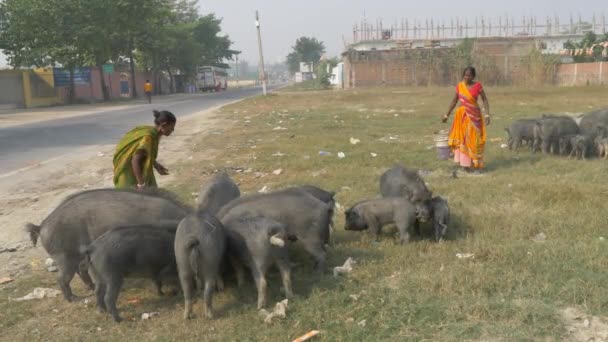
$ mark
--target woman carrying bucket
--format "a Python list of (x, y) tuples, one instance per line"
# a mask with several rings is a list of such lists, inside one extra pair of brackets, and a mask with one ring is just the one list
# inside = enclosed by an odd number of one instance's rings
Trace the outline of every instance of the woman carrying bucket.
[[(442, 122), (447, 122), (449, 116), (456, 105), (460, 100), (460, 105), (456, 113), (448, 138), (448, 145), (454, 153), (454, 161), (465, 169), (465, 171), (472, 171), (475, 173), (480, 173), (484, 166), (483, 159), (483, 153), (486, 140), (486, 125), (490, 125), (490, 112), (488, 100), (480, 82), (475, 82), (476, 73), (475, 68), (469, 66), (464, 70), (463, 79), (456, 87), (456, 92), (446, 115), (442, 118)], [(477, 100), (480, 95), (482, 98), (486, 115), (482, 119), (482, 113)]]

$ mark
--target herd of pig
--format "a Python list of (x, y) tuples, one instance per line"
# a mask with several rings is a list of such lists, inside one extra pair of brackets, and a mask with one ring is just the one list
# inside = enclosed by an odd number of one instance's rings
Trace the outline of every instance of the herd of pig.
[[(29, 223), (25, 226), (34, 245), (39, 241), (58, 267), (58, 283), (66, 300), (71, 301), (76, 298), (71, 291), (70, 282), (76, 273), (95, 294), (98, 310), (108, 312), (117, 323), (121, 320), (115, 305), (125, 277), (151, 278), (162, 296), (162, 284), (172, 284), (181, 289), (185, 302), (184, 318), (193, 318), (192, 308), (198, 289), (202, 291), (205, 316), (212, 318), (212, 297), (215, 289), (223, 290), (225, 269), (233, 269), (239, 287), (243, 285), (246, 268), (250, 272), (257, 288), (257, 307), (262, 308), (266, 305), (267, 271), (273, 264), (279, 269), (285, 297), (292, 297), (289, 247), (296, 241), (315, 259), (314, 270), (322, 274), (326, 266), (326, 256), (335, 207), (334, 193), (311, 185), (296, 186), (267, 193), (259, 193), (241, 196), (239, 188), (226, 173), (218, 173), (203, 186), (197, 199), (197, 209), (181, 203), (172, 193), (159, 189), (134, 190), (102, 189), (85, 191), (69, 196), (45, 218), (39, 226)], [(368, 230), (378, 239), (382, 226), (393, 223), (398, 227), (401, 244), (408, 242), (412, 233), (420, 234), (420, 224), (431, 220), (434, 238), (439, 241), (446, 233), (449, 222), (448, 202), (439, 196), (434, 198), (417, 171), (398, 165), (384, 172), (380, 179), (380, 196), (357, 203), (345, 212), (345, 230), (359, 231)]]
[(506, 130), (508, 135), (508, 147), (512, 150), (519, 148), (523, 143), (527, 143), (533, 153), (541, 150), (545, 153), (550, 153), (585, 159), (593, 154), (608, 160), (608, 109), (603, 109), (574, 117), (563, 115), (543, 114), (541, 118), (523, 119), (514, 121)]

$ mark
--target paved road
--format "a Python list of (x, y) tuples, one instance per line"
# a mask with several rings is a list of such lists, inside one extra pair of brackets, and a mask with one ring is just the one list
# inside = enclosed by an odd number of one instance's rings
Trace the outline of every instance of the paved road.
[(118, 110), (110, 108), (106, 111), (84, 116), (60, 119), (5, 128), (0, 128), (0, 175), (4, 174), (62, 155), (86, 146), (117, 143), (124, 133), (138, 125), (147, 124), (152, 124), (152, 109), (166, 109), (172, 111), (177, 117), (179, 130), (179, 117), (188, 115), (237, 100), (260, 94), (260, 88), (233, 89), (226, 92), (194, 95), (178, 100), (164, 102), (156, 104), (135, 105), (131, 108)]

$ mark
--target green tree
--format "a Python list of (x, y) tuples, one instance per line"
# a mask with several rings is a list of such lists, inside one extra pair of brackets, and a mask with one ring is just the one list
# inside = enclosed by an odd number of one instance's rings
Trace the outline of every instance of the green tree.
[(604, 47), (599, 45), (594, 47), (590, 56), (587, 51), (595, 44), (604, 42), (608, 42), (608, 33), (603, 35), (602, 37), (598, 37), (594, 32), (590, 31), (585, 33), (585, 34), (581, 41), (577, 43), (569, 40), (564, 44), (564, 48), (570, 50), (584, 49), (585, 51), (583, 55), (574, 55), (573, 58), (575, 62), (580, 63), (598, 61), (605, 60), (602, 54)]
[(319, 41), (315, 38), (301, 37), (297, 39), (295, 44), (292, 48), (293, 51), (287, 56), (287, 63), (290, 72), (293, 73), (298, 71), (301, 62), (316, 64), (325, 52), (325, 47), (323, 42)]
[(90, 25), (84, 16), (85, 7), (81, 1), (75, 0), (7, 0), (0, 4), (0, 47), (7, 55), (9, 63), (14, 67), (41, 67), (59, 64), (70, 71), (70, 87), (69, 98), (72, 102), (74, 98), (74, 68), (87, 64), (93, 57), (87, 49), (83, 48), (83, 39), (82, 30)]
[(108, 0), (83, 0), (83, 23), (87, 23), (78, 28), (78, 32), (81, 42), (82, 49), (88, 53), (92, 58), (88, 64), (96, 66), (100, 74), (100, 84), (102, 91), (104, 101), (108, 101), (110, 97), (109, 91), (103, 73), (103, 65), (113, 60), (117, 60), (121, 52), (120, 50), (121, 44), (119, 40), (119, 36), (116, 32), (116, 20), (117, 16), (116, 9), (113, 2)]
[(200, 57), (199, 61), (200, 65), (206, 65), (227, 66), (223, 64), (223, 60), (232, 60), (234, 55), (237, 51), (230, 49), (232, 43), (227, 35), (220, 36), (222, 19), (216, 18), (214, 14), (210, 14), (199, 18), (193, 30), (193, 38), (200, 47)]
[(141, 41), (140, 56), (143, 65), (150, 70), (158, 77), (159, 71), (163, 70), (167, 72), (171, 81), (170, 88), (173, 92), (173, 74), (179, 73), (191, 76), (196, 75), (196, 66), (205, 65), (224, 66), (223, 61), (226, 59), (231, 60), (236, 51), (229, 49), (232, 43), (227, 36), (220, 36), (221, 28), (221, 19), (217, 19), (213, 14), (197, 18), (192, 22), (193, 16), (184, 16), (173, 11), (168, 17), (169, 23), (162, 25), (157, 25), (150, 35), (145, 39)]
[[(83, 66), (96, 66), (100, 69), (104, 64), (112, 61), (121, 65), (126, 57), (131, 71), (133, 88), (132, 96), (137, 97), (135, 74), (136, 63), (145, 70), (152, 70), (156, 79), (161, 71), (167, 72), (171, 80), (171, 87), (173, 91), (173, 77), (175, 73), (195, 75), (197, 65), (222, 65), (225, 59), (230, 60), (236, 51), (230, 49), (232, 43), (227, 35), (221, 36), (221, 21), (212, 14), (201, 17), (197, 11), (197, 0), (5, 0), (0, 2), (0, 49), (4, 50), (12, 67), (61, 66), (69, 70), (71, 77), (70, 98), (73, 99), (74, 69)], [(104, 99), (110, 99), (104, 77), (99, 77)]]
[(333, 69), (338, 63), (338, 59), (334, 57), (335, 58), (320, 60), (317, 64), (315, 70), (316, 82), (320, 87), (325, 88), (329, 87), (331, 84), (331, 74)]
[(127, 56), (129, 62), (131, 74), (131, 82), (133, 86), (132, 97), (137, 97), (135, 73), (135, 58), (136, 50), (144, 50), (157, 43), (154, 39), (163, 40), (158, 31), (168, 22), (167, 16), (171, 13), (171, 9), (175, 2), (170, 0), (108, 0), (112, 2), (116, 9), (116, 22), (115, 31), (118, 36), (119, 46), (122, 55)]

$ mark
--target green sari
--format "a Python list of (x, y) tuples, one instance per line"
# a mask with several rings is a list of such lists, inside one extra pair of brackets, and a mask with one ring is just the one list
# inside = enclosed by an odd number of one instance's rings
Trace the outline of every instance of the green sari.
[(154, 173), (154, 165), (157, 157), (159, 141), (159, 135), (155, 127), (151, 126), (139, 126), (129, 132), (122, 138), (117, 147), (113, 158), (114, 172), (114, 184), (116, 188), (127, 188), (137, 186), (137, 180), (134, 174), (131, 163), (133, 157), (137, 151), (142, 150), (146, 152), (146, 157), (142, 166), (142, 175), (146, 186), (157, 186)]

